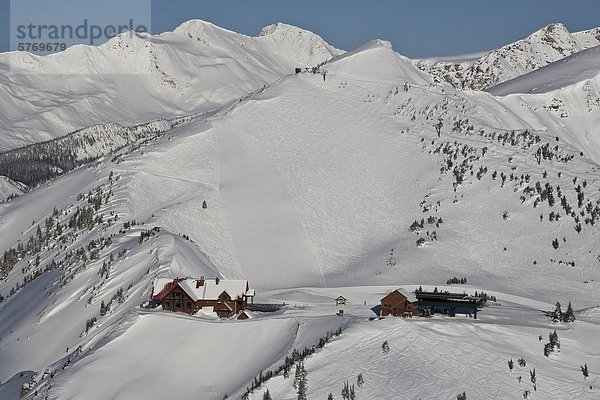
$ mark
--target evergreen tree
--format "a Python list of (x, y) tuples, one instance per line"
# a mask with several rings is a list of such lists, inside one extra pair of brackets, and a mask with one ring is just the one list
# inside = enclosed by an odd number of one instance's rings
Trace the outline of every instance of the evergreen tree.
[(296, 365), (296, 382), (295, 380), (297, 390), (298, 400), (306, 400), (307, 390), (308, 389), (307, 384), (307, 374), (303, 362), (299, 361)]
[(562, 321), (564, 322), (568, 322), (569, 323), (575, 321), (576, 318), (575, 318), (571, 303), (569, 301), (567, 310), (563, 315)]
[(555, 309), (553, 315), (553, 319), (556, 321), (561, 321), (562, 319), (562, 313), (561, 306), (560, 302), (557, 302), (555, 306)]
[(342, 398), (342, 399), (347, 400), (350, 398), (350, 392), (348, 380), (344, 385), (341, 392)]
[(588, 368), (586, 363), (584, 366), (580, 366), (581, 368), (582, 373), (585, 378), (586, 378), (590, 375), (589, 374)]
[(272, 400), (272, 398), (268, 389), (264, 392), (263, 396), (263, 400)]
[(514, 364), (512, 359), (511, 358), (508, 362), (509, 371), (510, 370), (512, 371)]
[(360, 387), (364, 384), (364, 381), (362, 373), (358, 375), (357, 380), (357, 386)]
[(302, 374), (300, 364), (301, 366), (301, 362), (297, 362), (295, 366), (295, 377), (293, 383), (293, 387), (294, 389), (298, 389), (298, 386), (299, 382), (301, 379)]
[(331, 393), (329, 393), (327, 399), (328, 400), (334, 400), (333, 394)]
[(389, 353), (390, 350), (389, 347), (387, 340), (383, 342), (382, 347), (382, 352), (385, 354)]
[(555, 347), (560, 348), (560, 343), (556, 330), (553, 331), (553, 332), (549, 334), (549, 339), (552, 346)]
[(284, 365), (283, 372), (284, 379), (289, 377), (290, 365), (288, 362), (288, 358), (286, 356), (286, 361)]

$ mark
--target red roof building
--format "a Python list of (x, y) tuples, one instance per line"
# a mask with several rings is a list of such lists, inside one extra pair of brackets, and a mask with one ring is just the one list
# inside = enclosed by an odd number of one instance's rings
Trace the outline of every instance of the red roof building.
[(155, 281), (153, 289), (152, 300), (160, 302), (164, 311), (183, 312), (189, 314), (194, 314), (204, 307), (212, 307), (215, 313), (220, 317), (230, 317), (244, 310), (249, 299), (252, 301), (254, 294), (254, 290), (249, 289), (248, 280), (205, 279), (201, 277), (200, 279), (183, 278), (177, 278), (173, 280), (159, 278)]

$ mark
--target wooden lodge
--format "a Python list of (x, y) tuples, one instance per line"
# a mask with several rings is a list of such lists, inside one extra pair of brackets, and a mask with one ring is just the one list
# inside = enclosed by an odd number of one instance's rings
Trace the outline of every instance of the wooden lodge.
[(439, 313), (453, 317), (457, 314), (463, 314), (477, 318), (477, 309), (482, 303), (481, 299), (476, 297), (470, 296), (465, 293), (437, 292), (416, 291), (415, 294), (419, 302), (420, 315), (431, 315)]
[(384, 297), (381, 301), (380, 316), (387, 316), (389, 315), (394, 316), (411, 317), (414, 315), (418, 315), (419, 311), (418, 304), (418, 300), (414, 293), (409, 292), (404, 289), (396, 289)]
[(409, 317), (418, 315), (427, 316), (438, 313), (450, 316), (454, 316), (457, 314), (463, 314), (477, 318), (478, 307), (482, 305), (483, 301), (481, 297), (470, 296), (465, 293), (437, 292), (439, 291), (430, 292), (419, 290), (413, 292), (409, 292), (404, 289), (398, 289), (393, 291), (381, 299), (380, 312), (381, 317), (390, 315), (395, 316)]
[(253, 302), (254, 290), (250, 289), (247, 280), (206, 279), (202, 277), (198, 279), (185, 278), (167, 279), (155, 279), (151, 301), (161, 305), (164, 311), (183, 312), (189, 314), (195, 314), (203, 308), (212, 309), (220, 318), (226, 318), (242, 312), (246, 308), (248, 301)]

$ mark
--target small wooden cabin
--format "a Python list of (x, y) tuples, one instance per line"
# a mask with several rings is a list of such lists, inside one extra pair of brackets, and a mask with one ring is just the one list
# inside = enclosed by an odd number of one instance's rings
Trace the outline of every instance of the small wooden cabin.
[(380, 317), (391, 315), (392, 316), (411, 317), (419, 314), (418, 305), (418, 301), (414, 293), (409, 292), (404, 289), (396, 289), (381, 299)]
[(346, 297), (340, 296), (335, 299), (336, 305), (346, 305), (347, 301)]

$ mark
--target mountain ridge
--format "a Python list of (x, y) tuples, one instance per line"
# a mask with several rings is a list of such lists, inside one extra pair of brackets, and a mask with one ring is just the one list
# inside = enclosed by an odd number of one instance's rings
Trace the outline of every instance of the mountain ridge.
[(527, 37), (493, 50), (479, 57), (461, 62), (445, 61), (443, 57), (418, 60), (414, 61), (419, 68), (436, 76), (442, 81), (446, 82), (459, 89), (482, 90), (497, 84), (535, 70), (550, 63), (590, 47), (600, 45), (600, 27), (574, 33), (570, 33), (565, 26), (559, 23), (555, 23), (546, 26), (534, 32)]
[[(135, 125), (157, 119), (169, 119), (183, 115), (208, 111), (275, 81), (284, 75), (293, 73), (295, 67), (312, 67), (342, 52), (328, 45), (318, 36), (298, 28), (289, 36), (289, 29), (266, 36), (250, 37), (219, 28), (212, 24), (197, 20), (182, 24), (175, 31), (154, 36), (129, 32), (119, 35), (99, 47), (80, 45), (50, 56), (40, 57), (22, 52), (0, 53), (0, 70), (8, 72), (0, 79), (0, 95), (8, 116), (0, 122), (0, 129), (7, 133), (0, 140), (0, 150), (6, 150), (39, 141), (52, 139), (92, 125), (114, 122), (123, 125)], [(68, 80), (63, 79), (65, 74), (71, 74)]]

